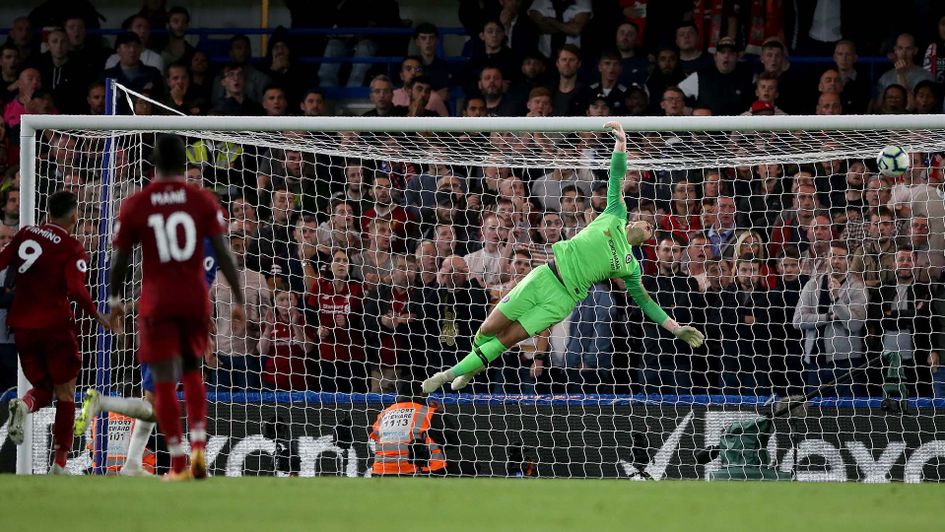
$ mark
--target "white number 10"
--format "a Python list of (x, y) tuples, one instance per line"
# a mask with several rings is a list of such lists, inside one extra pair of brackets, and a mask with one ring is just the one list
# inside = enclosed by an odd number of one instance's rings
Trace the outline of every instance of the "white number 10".
[[(148, 217), (148, 226), (154, 229), (160, 263), (165, 263), (173, 260), (179, 262), (187, 261), (193, 256), (196, 246), (196, 231), (195, 224), (191, 216), (185, 212), (173, 212), (166, 220), (162, 214), (153, 214)], [(178, 238), (178, 227), (183, 227), (184, 240), (181, 244)]]

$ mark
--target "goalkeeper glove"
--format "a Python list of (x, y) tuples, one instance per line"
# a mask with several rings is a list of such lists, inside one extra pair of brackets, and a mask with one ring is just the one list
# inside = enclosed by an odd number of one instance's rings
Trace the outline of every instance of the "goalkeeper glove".
[(702, 332), (691, 326), (679, 326), (672, 332), (676, 337), (684, 341), (692, 347), (697, 348), (703, 344), (705, 337)]

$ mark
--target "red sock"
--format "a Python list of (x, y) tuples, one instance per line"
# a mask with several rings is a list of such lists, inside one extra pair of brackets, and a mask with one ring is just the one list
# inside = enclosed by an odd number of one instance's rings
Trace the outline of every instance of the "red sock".
[(38, 388), (34, 387), (27, 392), (22, 399), (28, 410), (28, 412), (33, 413), (51, 404), (53, 395), (51, 388)]
[(183, 389), (184, 393), (191, 447), (193, 449), (205, 447), (206, 439), (206, 420), (207, 410), (206, 391), (201, 372), (196, 370), (185, 372), (182, 377)]
[(169, 452), (171, 456), (171, 467), (173, 472), (182, 472), (186, 466), (186, 459), (181, 446), (181, 438), (180, 409), (176, 393), (176, 382), (155, 382), (155, 413), (160, 429), (165, 435)]
[(68, 456), (72, 449), (73, 437), (73, 428), (76, 406), (74, 401), (67, 401), (58, 400), (56, 406), (55, 419), (53, 428), (54, 442), (54, 459), (55, 463), (62, 467), (65, 467)]

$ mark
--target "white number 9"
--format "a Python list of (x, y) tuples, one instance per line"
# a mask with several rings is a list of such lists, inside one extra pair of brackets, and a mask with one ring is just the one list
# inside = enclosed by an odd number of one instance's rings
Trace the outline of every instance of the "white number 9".
[(43, 251), (41, 246), (34, 240), (23, 241), (18, 249), (18, 256), (23, 262), (18, 269), (18, 273), (25, 273), (39, 258), (42, 254)]

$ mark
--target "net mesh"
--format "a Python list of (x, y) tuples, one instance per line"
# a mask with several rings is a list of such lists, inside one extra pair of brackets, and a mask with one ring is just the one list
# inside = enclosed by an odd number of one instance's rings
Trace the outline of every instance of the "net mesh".
[[(941, 157), (945, 144), (942, 131), (854, 131), (631, 133), (624, 191), (631, 218), (650, 221), (657, 235), (637, 249), (646, 290), (676, 320), (705, 331), (707, 345), (693, 350), (647, 320), (622, 288), (608, 282), (597, 284), (567, 319), (498, 358), (461, 393), (437, 395), (436, 437), (447, 453), (450, 473), (505, 476), (676, 478), (781, 478), (872, 481), (937, 479), (945, 445), (936, 399), (941, 374), (933, 372), (941, 327), (940, 274), (945, 265)], [(230, 292), (220, 275), (213, 286), (217, 346), (204, 368), (211, 399), (208, 451), (213, 475), (369, 475), (377, 448), (370, 436), (377, 414), (434, 372), (450, 367), (470, 351), (473, 334), (497, 302), (532, 269), (553, 259), (551, 244), (571, 237), (604, 208), (612, 136), (594, 132), (341, 133), (180, 131), (188, 139), (188, 175), (221, 196), (248, 303), (247, 330), (234, 330), (229, 321)], [(36, 212), (53, 189), (70, 188), (79, 193), (82, 207), (77, 233), (90, 255), (92, 295), (103, 300), (108, 235), (120, 202), (149, 179), (153, 131), (44, 130), (37, 134)], [(98, 385), (112, 395), (140, 395), (133, 311), (124, 332), (109, 342), (84, 321), (81, 387)], [(898, 181), (876, 174), (874, 154), (890, 143), (912, 153), (912, 170)], [(867, 369), (809, 400), (806, 409), (777, 410), (777, 397), (798, 396), (860, 364)], [(408, 462), (428, 465), (430, 446), (411, 445)], [(125, 300), (133, 302), (141, 280), (137, 259)], [(77, 470), (91, 465), (91, 454), (83, 449), (72, 461)], [(37, 437), (35, 455), (45, 461), (48, 443)], [(121, 457), (122, 443), (109, 444), (109, 460)], [(159, 438), (150, 445), (160, 463), (165, 455)], [(719, 455), (701, 452), (720, 445)]]

